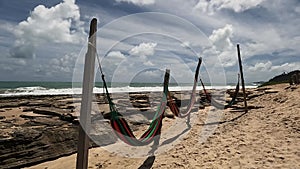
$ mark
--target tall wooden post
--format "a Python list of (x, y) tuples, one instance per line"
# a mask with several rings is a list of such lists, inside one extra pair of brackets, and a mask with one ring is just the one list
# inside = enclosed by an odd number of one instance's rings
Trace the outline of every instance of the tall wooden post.
[(242, 86), (244, 100), (245, 112), (246, 114), (248, 111), (247, 103), (246, 99), (246, 95), (245, 86), (243, 72), (241, 57), (239, 44), (237, 44), (237, 48), (238, 58), (240, 71)]
[(91, 120), (90, 121), (92, 102), (92, 96), (94, 84), (94, 70), (95, 64), (96, 48), (95, 50), (96, 44), (97, 19), (93, 18), (90, 24), (90, 30), (88, 44), (88, 48), (87, 52), (85, 56), (84, 73), (83, 82), (82, 97), (80, 113), (80, 119), (78, 144), (77, 153), (77, 158), (76, 169), (87, 169), (88, 165), (88, 159), (89, 141), (89, 137), (88, 135), (90, 130)]

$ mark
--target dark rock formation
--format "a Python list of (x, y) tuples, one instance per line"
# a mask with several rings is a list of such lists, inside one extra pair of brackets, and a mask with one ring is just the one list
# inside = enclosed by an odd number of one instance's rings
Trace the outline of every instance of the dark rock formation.
[[(296, 84), (297, 82), (297, 77), (299, 76), (300, 72), (300, 70), (297, 70), (287, 73), (284, 72), (283, 74), (276, 76), (271, 79), (267, 82), (262, 84), (261, 86), (272, 85), (272, 84), (285, 83)], [(299, 84), (299, 79), (298, 82)]]
[[(63, 101), (61, 100), (73, 98), (71, 96), (22, 96), (18, 97), (8, 97), (0, 98), (0, 107), (2, 111), (0, 121), (1, 130), (0, 131), (0, 168), (20, 168), (36, 164), (54, 159), (71, 154), (76, 153), (77, 149), (78, 131), (78, 120), (76, 116), (74, 116), (73, 109), (75, 108), (72, 101)], [(19, 115), (10, 115), (6, 117), (8, 109), (13, 110), (10, 108), (17, 108), (24, 112)], [(113, 135), (110, 133), (98, 132), (94, 135), (100, 138), (105, 138)], [(109, 145), (117, 139), (110, 139)], [(97, 146), (95, 143), (91, 142), (91, 146)]]

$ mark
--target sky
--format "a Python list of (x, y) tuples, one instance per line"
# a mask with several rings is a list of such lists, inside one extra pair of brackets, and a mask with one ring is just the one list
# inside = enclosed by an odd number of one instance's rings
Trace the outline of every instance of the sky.
[[(205, 81), (219, 83), (236, 82), (238, 70), (237, 53), (236, 45), (240, 44), (244, 74), (246, 82), (265, 81), (277, 75), (295, 70), (300, 69), (300, 0), (294, 0), (172, 0), (168, 1), (156, 0), (60, 0), (45, 1), (33, 0), (13, 1), (0, 0), (0, 81), (71, 81), (82, 79), (85, 52), (86, 54), (90, 20), (97, 17), (98, 22), (97, 41), (97, 55), (108, 81), (125, 82), (137, 81), (146, 82), (161, 82), (165, 68), (171, 69), (172, 79), (177, 82), (192, 82), (198, 58), (202, 57), (201, 75)], [(96, 60), (96, 69), (99, 64)]]

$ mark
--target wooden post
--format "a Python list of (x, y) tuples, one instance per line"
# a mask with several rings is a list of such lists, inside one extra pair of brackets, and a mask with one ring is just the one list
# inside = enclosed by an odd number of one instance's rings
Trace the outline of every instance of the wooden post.
[(242, 86), (244, 100), (245, 112), (246, 114), (248, 111), (247, 103), (246, 99), (246, 95), (245, 86), (243, 73), (242, 64), (240, 52), (240, 48), (238, 43), (237, 46), (238, 58), (240, 71)]
[(96, 44), (97, 19), (93, 18), (90, 24), (90, 31), (89, 35), (88, 48), (87, 52), (85, 56), (84, 73), (83, 82), (82, 97), (80, 113), (80, 119), (78, 144), (77, 153), (77, 158), (76, 169), (87, 169), (88, 165), (88, 160), (89, 140), (89, 136), (88, 136), (91, 123), (90, 116), (91, 116), (92, 96), (94, 84), (94, 70), (95, 64), (96, 48), (95, 50)]

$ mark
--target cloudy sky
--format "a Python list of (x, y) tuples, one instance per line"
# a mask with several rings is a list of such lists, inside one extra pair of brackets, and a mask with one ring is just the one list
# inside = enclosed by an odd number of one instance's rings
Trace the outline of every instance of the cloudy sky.
[(238, 70), (236, 49), (236, 45), (240, 43), (246, 82), (265, 81), (279, 74), (300, 68), (300, 1), (296, 0), (174, 0), (167, 1), (157, 0), (60, 0), (44, 1), (32, 0), (12, 1), (0, 0), (0, 81), (70, 81), (82, 77), (83, 65), (90, 20), (95, 17), (98, 19), (97, 46), (98, 54), (107, 78), (113, 81), (129, 81), (133, 80), (151, 82), (160, 81), (165, 68), (171, 69), (171, 76), (178, 82), (191, 82), (194, 70), (197, 64), (198, 56), (203, 58), (201, 73), (204, 79), (213, 82), (235, 82)]

